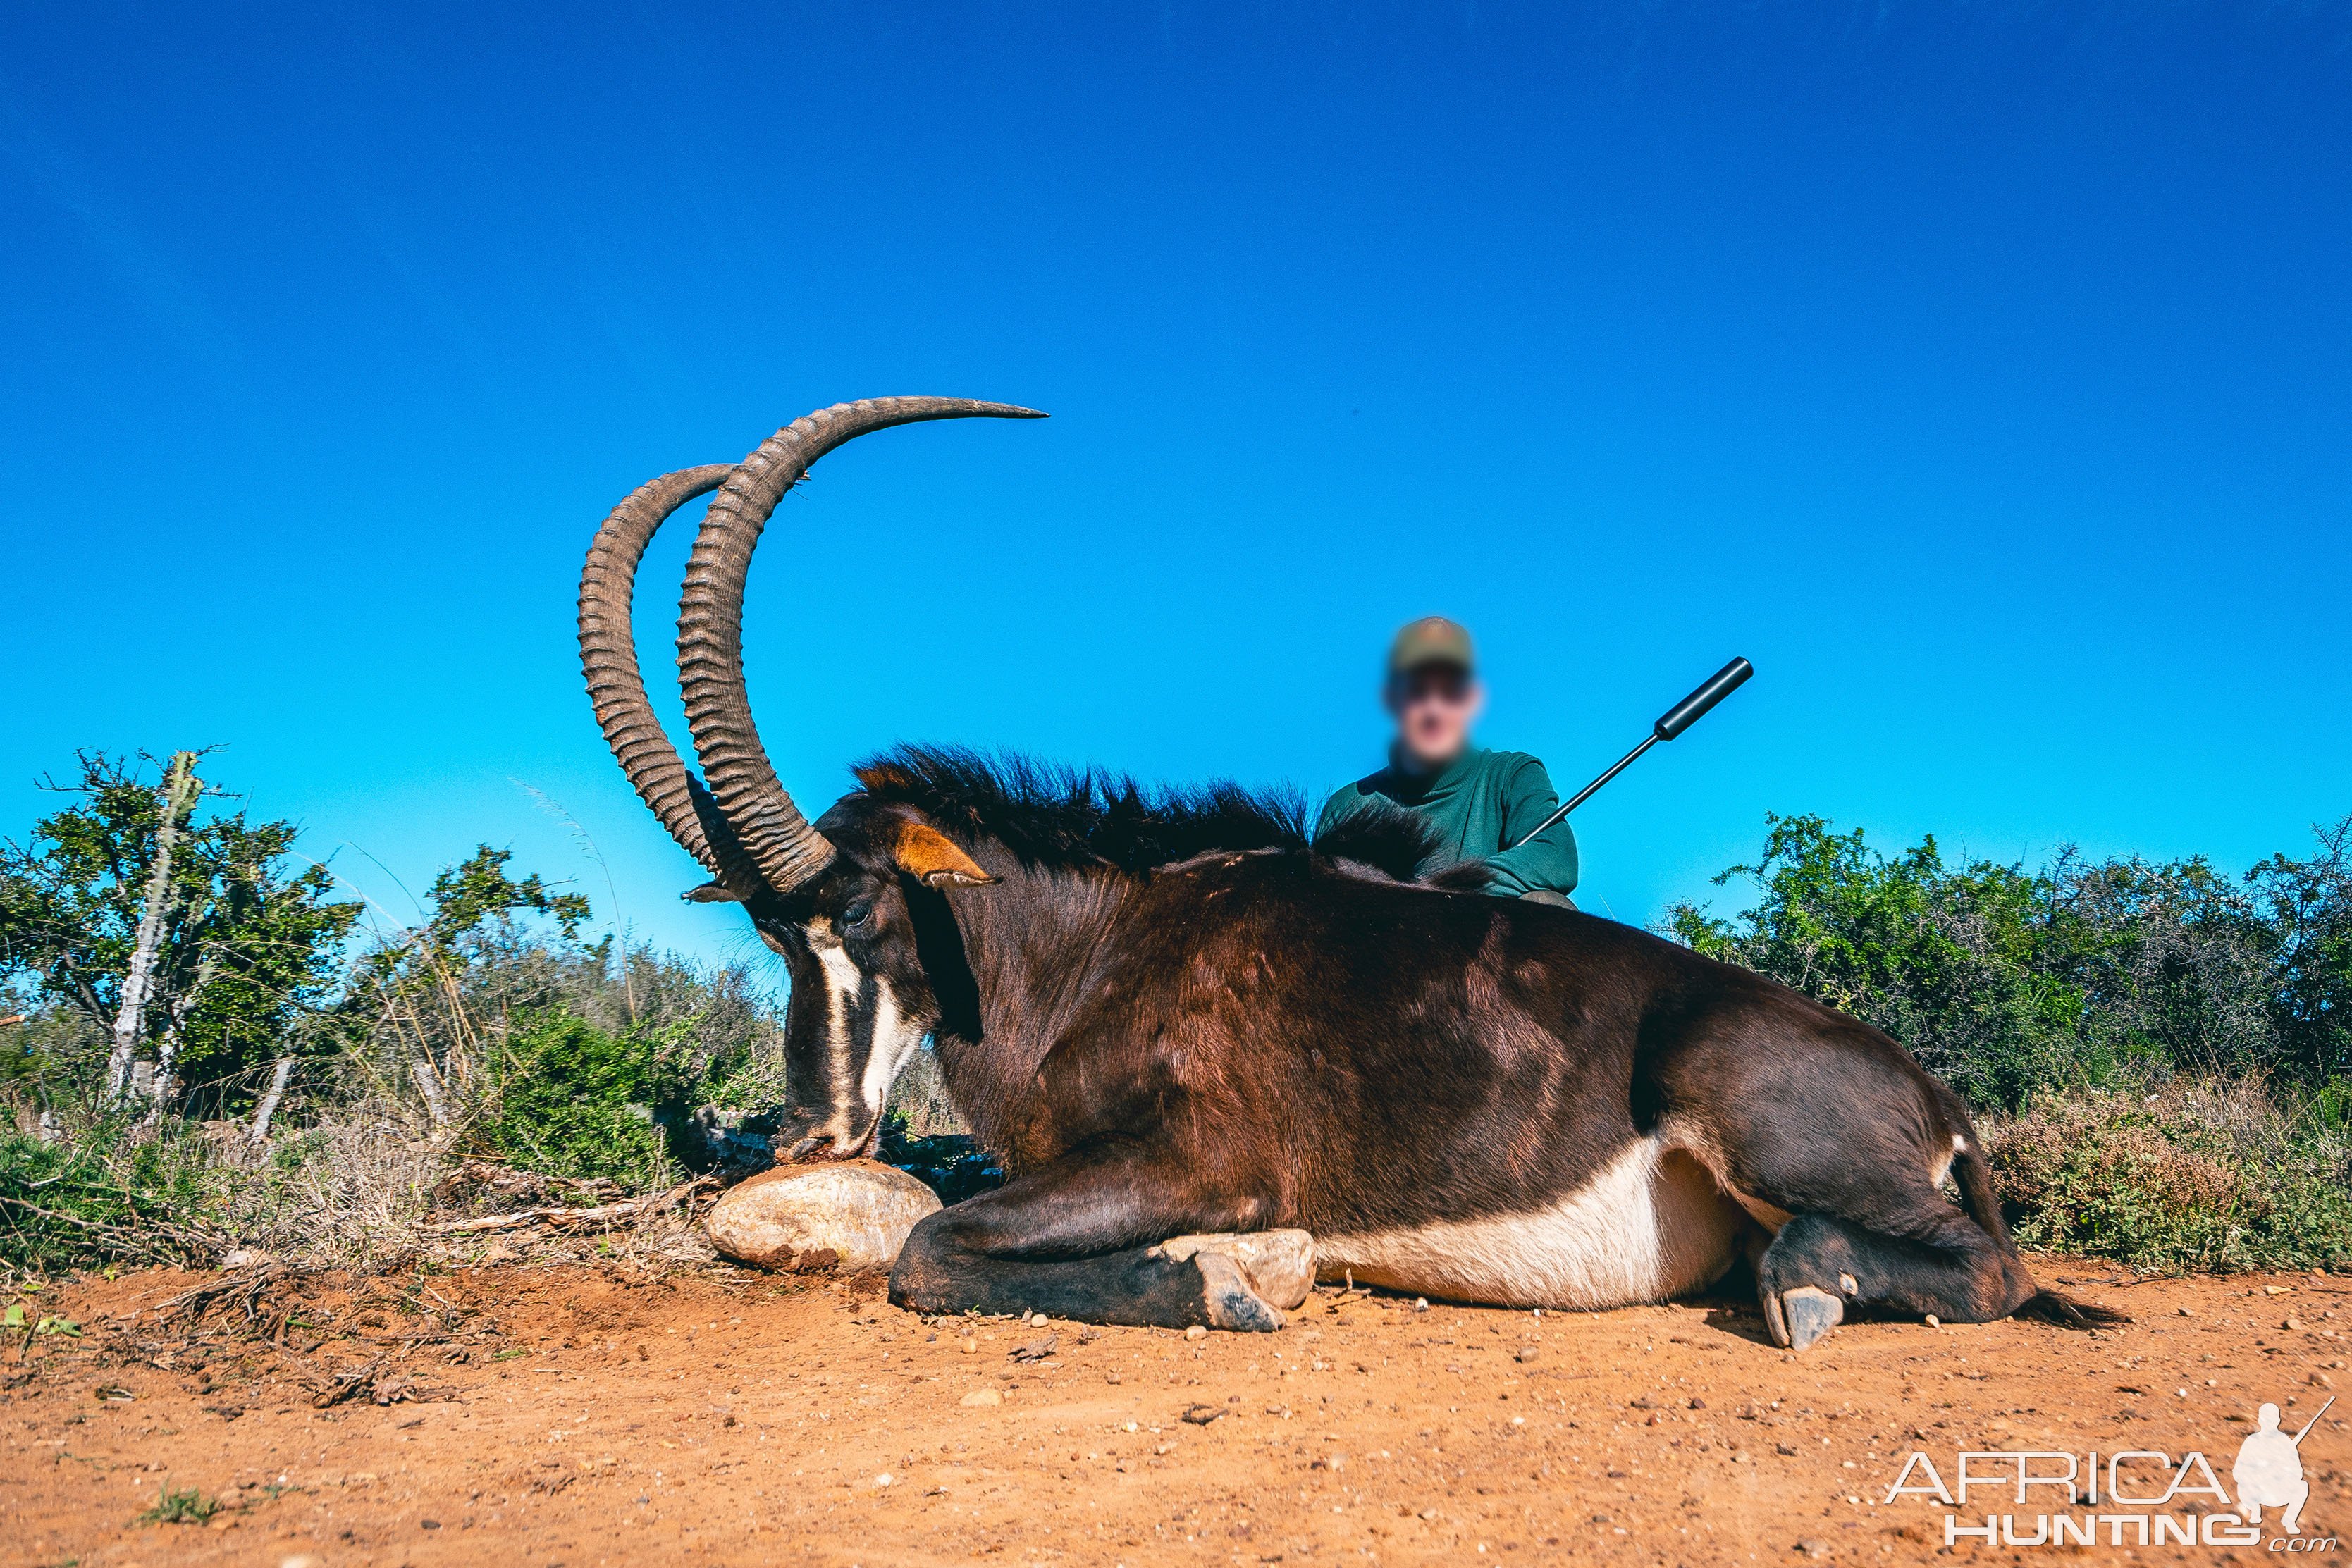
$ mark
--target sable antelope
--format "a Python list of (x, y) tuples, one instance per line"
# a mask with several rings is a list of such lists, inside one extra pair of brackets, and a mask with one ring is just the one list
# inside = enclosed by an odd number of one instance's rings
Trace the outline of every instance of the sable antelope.
[[(1151, 794), (1121, 779), (903, 747), (856, 768), (859, 787), (810, 824), (777, 780), (754, 728), (741, 667), (740, 613), (752, 549), (778, 500), (817, 458), (853, 437), (893, 424), (953, 417), (1040, 417), (1003, 403), (906, 397), (836, 404), (785, 427), (742, 461), (664, 475), (621, 502), (590, 549), (579, 601), (583, 660), (599, 723), (639, 795), (714, 879), (688, 897), (737, 901), (791, 971), (782, 1159), (848, 1158), (875, 1149), (892, 1078), (929, 1035), (952, 1098), (1011, 1179), (919, 1225), (891, 1275), (891, 1299), (920, 1312), (1038, 1310), (1097, 1322), (1268, 1330), (1283, 1320), (1229, 1264), (1158, 1244), (1182, 1234), (1304, 1228), (1326, 1275), (1467, 1301), (1580, 1308), (1655, 1301), (1710, 1285), (1747, 1250), (1772, 1339), (1804, 1349), (1859, 1305), (1978, 1322), (2020, 1311), (2076, 1323), (2097, 1314), (2035, 1286), (2003, 1225), (1982, 1149), (1964, 1105), (1887, 1036), (1779, 985), (1607, 919), (1417, 880), (1423, 850), (1409, 822), (1360, 819), (1309, 845), (1297, 805), (1226, 786)], [(634, 575), (648, 539), (672, 510), (715, 488), (684, 581), (677, 656), (700, 781), (666, 739), (647, 704), (628, 629)]]

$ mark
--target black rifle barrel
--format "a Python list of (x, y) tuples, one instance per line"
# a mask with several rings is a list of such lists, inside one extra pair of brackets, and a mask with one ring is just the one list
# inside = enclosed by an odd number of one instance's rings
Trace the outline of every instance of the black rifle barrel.
[(1654, 722), (1652, 734), (1510, 847), (1517, 849), (1583, 803), (1658, 741), (1676, 738), (1754, 674), (1754, 667), (1746, 657), (1736, 657)]

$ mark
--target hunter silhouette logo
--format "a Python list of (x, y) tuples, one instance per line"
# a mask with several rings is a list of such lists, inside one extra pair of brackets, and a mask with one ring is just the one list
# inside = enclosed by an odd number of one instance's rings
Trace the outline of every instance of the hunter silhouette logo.
[[(1885, 1495), (1885, 1505), (1907, 1495), (1944, 1504), (1944, 1542), (1948, 1547), (1967, 1540), (2006, 1547), (2164, 1545), (2247, 1546), (2263, 1542), (2262, 1511), (2281, 1510), (2268, 1551), (2292, 1553), (2333, 1552), (2338, 1544), (2334, 1537), (2304, 1536), (2302, 1514), (2311, 1490), (2302, 1463), (2301, 1445), (2334, 1402), (2332, 1397), (2293, 1435), (2282, 1429), (2279, 1406), (2261, 1405), (2255, 1430), (2242, 1440), (2231, 1471), (2234, 1500), (2202, 1452), (2123, 1451), (1966, 1450), (1956, 1453), (1949, 1485), (1926, 1451), (1913, 1451)], [(1969, 1515), (1970, 1493), (1990, 1488), (2018, 1511)]]
[(2283, 1508), (2280, 1527), (2290, 1535), (2300, 1535), (2299, 1515), (2309, 1490), (2301, 1465), (2300, 1444), (2335, 1400), (2331, 1397), (2292, 1438), (2282, 1432), (2279, 1406), (2266, 1402), (2259, 1407), (2257, 1430), (2243, 1441), (2231, 1472), (2238, 1490), (2242, 1515), (2249, 1524), (2258, 1524), (2263, 1507)]

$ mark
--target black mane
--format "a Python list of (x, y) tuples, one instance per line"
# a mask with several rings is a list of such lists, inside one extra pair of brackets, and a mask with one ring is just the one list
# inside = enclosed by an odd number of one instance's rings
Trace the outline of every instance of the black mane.
[[(1226, 779), (1188, 788), (1148, 787), (1127, 775), (1053, 764), (1010, 753), (992, 757), (963, 747), (902, 746), (864, 761), (853, 769), (867, 797), (880, 803), (909, 805), (943, 828), (992, 836), (1029, 864), (1057, 868), (1104, 867), (1135, 874), (1217, 851), (1307, 852), (1307, 802), (1288, 786), (1254, 790)], [(1406, 879), (1427, 852), (1418, 823), (1400, 813), (1364, 813), (1336, 827), (1314, 848), (1318, 854), (1358, 862)]]
[[(1395, 881), (1413, 881), (1420, 877), (1434, 849), (1428, 829), (1422, 820), (1404, 810), (1383, 805), (1373, 805), (1357, 810), (1321, 832), (1314, 841), (1314, 852), (1320, 856), (1368, 867)], [(1484, 873), (1472, 891), (1484, 891)]]

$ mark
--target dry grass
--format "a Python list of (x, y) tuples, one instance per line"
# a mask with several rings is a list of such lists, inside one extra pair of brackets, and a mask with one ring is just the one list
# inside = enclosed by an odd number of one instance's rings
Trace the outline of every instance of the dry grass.
[[(459, 1103), (438, 1129), (414, 1097), (380, 1082), (304, 1127), (282, 1117), (266, 1148), (253, 1148), (242, 1123), (165, 1124), (159, 1131), (96, 1124), (51, 1141), (29, 1131), (10, 1134), (9, 1163), (0, 1173), (0, 1240), (14, 1265), (40, 1272), (111, 1260), (209, 1265), (237, 1253), (257, 1254), (296, 1272), (380, 1273), (420, 1262), (457, 1265), (596, 1262), (645, 1277), (708, 1265), (715, 1257), (700, 1221), (716, 1192), (702, 1190), (687, 1202), (584, 1224), (537, 1223), (451, 1234), (448, 1223), (544, 1207), (604, 1207), (663, 1192), (684, 1176), (667, 1159), (642, 1182), (512, 1171), (489, 1161), (479, 1105)], [(962, 1131), (930, 1056), (921, 1054), (904, 1075), (892, 1101), (914, 1138)]]
[(432, 1235), (427, 1228), (452, 1218), (522, 1210), (538, 1202), (608, 1200), (618, 1193), (568, 1190), (597, 1186), (520, 1176), (528, 1192), (500, 1191), (478, 1201), (462, 1175), (478, 1165), (455, 1157), (447, 1145), (392, 1125), (347, 1124), (312, 1129), (274, 1149), (267, 1162), (227, 1183), (232, 1200), (229, 1229), (238, 1244), (264, 1251), (296, 1270), (375, 1272), (421, 1260), (455, 1265), (611, 1260), (646, 1275), (706, 1263), (714, 1256), (698, 1218), (709, 1202), (625, 1215), (593, 1227), (530, 1223), (490, 1232)]
[(446, 1168), (446, 1156), (408, 1129), (386, 1122), (352, 1122), (315, 1126), (286, 1137), (251, 1161), (232, 1155), (219, 1170), (219, 1185), (226, 1202), (223, 1227), (237, 1245), (263, 1250), (296, 1268), (370, 1272), (416, 1255), (420, 1249), (419, 1228), (429, 1218), (431, 1195)]
[[(257, 1249), (297, 1270), (374, 1272), (421, 1258), (457, 1265), (604, 1261), (646, 1275), (705, 1265), (716, 1258), (701, 1222), (710, 1195), (685, 1207), (644, 1213), (593, 1228), (538, 1226), (456, 1237), (428, 1235), (425, 1228), (440, 1220), (514, 1210), (542, 1201), (603, 1202), (619, 1195), (610, 1185), (537, 1177), (477, 1193), (460, 1177), (476, 1165), (453, 1154), (463, 1134), (436, 1137), (414, 1121), (386, 1116), (346, 1121), (286, 1134), (259, 1157), (224, 1144), (219, 1170), (228, 1197), (226, 1232), (238, 1246)], [(918, 1138), (967, 1131), (947, 1095), (933, 1056), (923, 1051), (909, 1063), (892, 1092), (891, 1109), (905, 1117), (908, 1134)]]
[[(15, 1155), (68, 1164), (10, 1184), (0, 1228), (11, 1265), (38, 1274), (107, 1261), (207, 1266), (267, 1262), (295, 1273), (381, 1274), (418, 1264), (604, 1263), (644, 1277), (705, 1264), (714, 1258), (699, 1218), (718, 1194), (716, 1183), (693, 1187), (677, 1202), (630, 1211), (630, 1196), (613, 1184), (501, 1170), (464, 1155), (461, 1144), (386, 1117), (355, 1118), (283, 1132), (257, 1151), (233, 1124), (169, 1130), (160, 1137), (119, 1133), (86, 1136), (63, 1148), (16, 1137)], [(524, 1214), (539, 1217), (486, 1230), (450, 1233), (449, 1221)], [(564, 1223), (563, 1213), (594, 1208), (593, 1221)]]
[(2044, 1096), (2015, 1118), (1983, 1124), (1999, 1191), (2023, 1245), (2113, 1258), (2150, 1270), (2352, 1267), (2352, 1138), (2314, 1105), (2286, 1101), (2258, 1079), (2241, 1076)]

